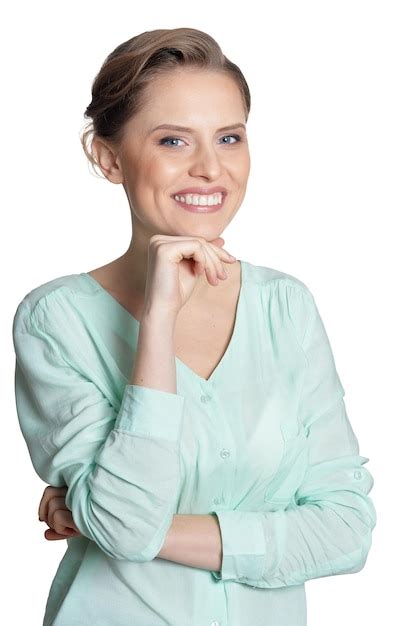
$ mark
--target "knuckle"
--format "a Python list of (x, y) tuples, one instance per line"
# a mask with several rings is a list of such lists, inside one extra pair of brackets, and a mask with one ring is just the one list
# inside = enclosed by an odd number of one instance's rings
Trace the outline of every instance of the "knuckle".
[(149, 248), (152, 249), (156, 247), (158, 242), (158, 240), (156, 238), (152, 237), (151, 238), (149, 241)]
[(152, 235), (149, 240), (149, 246), (155, 247), (159, 245), (159, 244), (163, 244), (165, 241), (160, 234), (154, 234), (156, 235)]

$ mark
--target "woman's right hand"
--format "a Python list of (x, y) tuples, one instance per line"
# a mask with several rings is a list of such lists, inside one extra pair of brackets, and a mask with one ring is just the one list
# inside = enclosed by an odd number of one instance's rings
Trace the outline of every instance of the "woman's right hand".
[(56, 487), (49, 485), (44, 490), (42, 497), (39, 504), (38, 511), (39, 521), (44, 521), (49, 527), (44, 533), (46, 540), (54, 540), (65, 539), (76, 536), (82, 536), (72, 517), (72, 513), (65, 504), (65, 497), (68, 489), (67, 486), (61, 487)]
[(145, 291), (144, 312), (157, 311), (161, 310), (165, 312), (170, 311), (175, 317), (191, 296), (200, 276), (205, 272), (209, 283), (214, 286), (218, 284), (218, 280), (228, 278), (222, 263), (234, 263), (236, 259), (221, 247), (225, 243), (223, 238), (219, 237), (209, 241), (201, 237), (155, 235), (149, 240), (147, 278)]

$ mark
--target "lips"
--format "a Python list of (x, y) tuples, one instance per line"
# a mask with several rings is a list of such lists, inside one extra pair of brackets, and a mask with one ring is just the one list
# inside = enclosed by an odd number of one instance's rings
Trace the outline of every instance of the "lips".
[(221, 200), (220, 204), (210, 205), (212, 206), (206, 205), (197, 205), (189, 204), (173, 197), (174, 202), (175, 202), (180, 206), (187, 211), (194, 213), (213, 213), (221, 209), (224, 205), (225, 199), (226, 194), (221, 196)]
[(227, 195), (227, 189), (221, 186), (215, 186), (217, 187), (207, 188), (192, 187), (183, 189), (176, 192), (172, 195), (184, 195), (192, 193), (202, 195), (209, 195), (215, 193), (220, 192), (224, 195)]

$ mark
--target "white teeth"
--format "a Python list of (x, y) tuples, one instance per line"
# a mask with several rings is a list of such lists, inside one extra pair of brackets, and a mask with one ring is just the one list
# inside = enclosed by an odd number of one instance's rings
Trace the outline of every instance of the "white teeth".
[(185, 196), (181, 195), (174, 195), (174, 198), (178, 201), (185, 203), (188, 205), (201, 206), (211, 206), (221, 204), (222, 199), (222, 195), (220, 192), (209, 195), (187, 194)]

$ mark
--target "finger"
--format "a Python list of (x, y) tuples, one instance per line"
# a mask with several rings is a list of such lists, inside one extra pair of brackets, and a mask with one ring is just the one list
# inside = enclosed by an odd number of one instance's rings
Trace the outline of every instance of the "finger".
[(65, 532), (73, 532), (80, 533), (80, 531), (76, 525), (74, 521), (72, 513), (69, 509), (59, 511), (58, 517), (58, 522), (65, 528)]
[(58, 533), (52, 529), (48, 529), (44, 532), (44, 536), (47, 540), (51, 540), (53, 541), (55, 540), (66, 539), (70, 538), (74, 536), (79, 536), (79, 534), (74, 531), (63, 534)]
[(56, 512), (60, 509), (66, 509), (65, 501), (64, 497), (60, 496), (58, 497), (54, 497), (49, 500), (47, 516), (46, 517), (46, 522), (50, 528), (55, 528), (55, 530), (59, 530), (55, 526), (54, 519)]
[(53, 518), (53, 524), (52, 528), (57, 532), (61, 534), (71, 533), (74, 530), (78, 532), (78, 528), (76, 527), (72, 517), (72, 511), (59, 509), (55, 511)]
[(65, 539), (68, 537), (66, 536), (58, 533), (52, 529), (48, 528), (44, 533), (44, 537), (48, 540), (54, 540)]
[(48, 485), (45, 489), (42, 496), (38, 509), (38, 516), (40, 521), (46, 521), (47, 519), (48, 508), (49, 502), (53, 497), (65, 495), (68, 489), (66, 486), (62, 487), (55, 487)]
[(234, 263), (237, 259), (227, 251), (214, 245), (209, 241), (208, 246), (213, 252), (216, 258), (216, 261), (221, 269), (221, 274), (219, 274), (220, 278), (227, 278), (228, 273), (226, 269), (223, 264), (223, 262), (230, 263)]
[[(201, 274), (204, 273), (208, 260), (206, 252), (207, 248), (207, 242), (201, 238), (195, 238), (185, 237), (181, 239), (182, 246), (180, 245), (174, 250), (176, 253), (178, 262), (182, 259), (192, 259), (196, 265), (197, 269), (197, 273)], [(186, 242), (190, 245), (188, 247), (184, 247), (184, 242)]]
[[(217, 237), (212, 240), (208, 240), (203, 237), (199, 237), (197, 236), (193, 238), (189, 236), (177, 236), (163, 235), (159, 235), (158, 237), (160, 241), (168, 242), (172, 242), (172, 240), (183, 241), (187, 241), (191, 239), (196, 239), (202, 242), (203, 244), (207, 244), (207, 243), (215, 245), (219, 250), (222, 250), (222, 246), (224, 245), (225, 241), (223, 237)], [(231, 256), (234, 260), (234, 257), (224, 250), (227, 256)]]
[(206, 272), (208, 281), (217, 286), (219, 279), (223, 280), (227, 278), (227, 272), (222, 262), (223, 261), (231, 263), (235, 262), (236, 258), (231, 255), (225, 250), (213, 243), (215, 241), (223, 245), (225, 241), (221, 238), (217, 238), (209, 242), (202, 240), (203, 246), (207, 257), (210, 259), (211, 263), (206, 263)]
[(208, 242), (208, 245), (212, 247), (213, 250), (215, 250), (216, 254), (221, 260), (226, 262), (229, 263), (233, 263), (236, 261), (236, 257), (232, 255), (226, 250), (221, 247), (220, 247), (212, 242)]
[(218, 237), (212, 240), (207, 240), (209, 244), (210, 243), (211, 243), (217, 246), (221, 247), (224, 245), (225, 241), (222, 237)]
[(207, 263), (207, 256), (205, 247), (202, 244), (196, 251), (193, 257), (194, 262), (196, 270), (196, 273), (202, 275), (205, 271)]
[(161, 255), (168, 255), (170, 260), (178, 264), (184, 259), (193, 259), (197, 266), (197, 273), (202, 273), (205, 269), (208, 281), (214, 285), (218, 283), (217, 274), (217, 270), (215, 264), (215, 259), (212, 254), (207, 253), (210, 247), (206, 239), (199, 237), (183, 238), (177, 238), (175, 242), (163, 241), (155, 242), (155, 250)]
[(212, 279), (213, 284), (217, 285), (220, 279), (225, 279), (227, 276), (224, 269), (222, 264), (215, 251), (215, 248), (209, 244), (206, 244), (206, 254), (210, 259), (211, 263), (210, 264), (210, 275)]
[[(158, 240), (161, 241), (167, 241), (169, 242), (175, 240), (181, 241), (190, 239), (190, 235), (182, 235), (184, 236), (179, 235), (175, 236), (171, 235), (165, 235), (162, 234), (158, 235)], [(223, 237), (217, 237), (210, 241), (218, 245), (224, 245), (225, 241)], [(205, 241), (209, 241), (203, 237), (195, 237), (196, 239), (200, 239)]]
[(38, 516), (40, 521), (45, 521), (46, 519), (49, 500), (53, 496), (54, 492), (54, 488), (48, 485), (44, 490), (43, 495), (42, 495), (38, 509)]
[(210, 246), (206, 243), (201, 243), (204, 251), (205, 261), (204, 266), (204, 270), (206, 274), (207, 280), (210, 284), (215, 285), (218, 283), (217, 272), (212, 251), (211, 253)]

